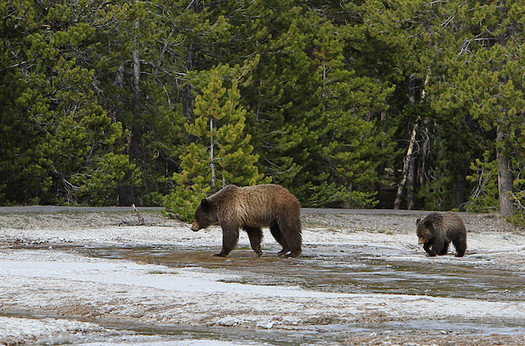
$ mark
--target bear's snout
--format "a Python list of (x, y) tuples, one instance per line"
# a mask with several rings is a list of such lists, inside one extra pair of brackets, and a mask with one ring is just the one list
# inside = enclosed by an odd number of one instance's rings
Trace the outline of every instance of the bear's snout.
[(199, 224), (195, 221), (194, 221), (191, 226), (191, 230), (195, 232), (199, 231), (200, 229), (200, 228)]
[(423, 238), (419, 237), (418, 240), (418, 244), (424, 244), (425, 242)]

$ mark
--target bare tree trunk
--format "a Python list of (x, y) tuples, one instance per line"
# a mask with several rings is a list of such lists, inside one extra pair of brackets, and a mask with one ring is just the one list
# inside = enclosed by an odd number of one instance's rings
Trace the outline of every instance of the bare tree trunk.
[(212, 174), (211, 179), (211, 184), (212, 190), (215, 190), (216, 184), (216, 173), (214, 159), (214, 147), (213, 126), (213, 118), (210, 118), (210, 166)]
[(410, 159), (408, 176), (407, 177), (407, 182), (406, 186), (407, 192), (407, 209), (412, 211), (415, 207), (415, 194), (414, 196), (415, 188), (415, 181), (416, 173), (417, 169), (416, 168), (414, 155), (411, 155)]
[(497, 144), (498, 142), (497, 151), (498, 177), (498, 185), (500, 205), (500, 214), (506, 217), (514, 215), (514, 207), (511, 198), (510, 199), (513, 189), (513, 179), (511, 161), (507, 152), (504, 144), (506, 140), (507, 134), (504, 130), (501, 125), (497, 125)]
[(410, 166), (412, 162), (412, 158), (415, 144), (416, 140), (416, 135), (418, 127), (419, 118), (415, 122), (412, 132), (407, 153), (404, 159), (403, 169), (402, 174), (402, 179), (399, 184), (394, 204), (394, 209), (400, 209), (403, 194), (407, 180), (410, 169)]
[[(188, 79), (185, 85), (182, 90), (182, 110), (184, 115), (189, 123), (193, 122), (193, 97), (190, 85)], [(190, 38), (186, 59), (186, 69), (188, 72), (194, 70), (195, 58), (195, 52), (196, 52), (194, 40)], [(199, 0), (193, 0), (188, 3), (187, 9), (197, 13), (199, 12)], [(191, 135), (189, 139), (191, 140)]]
[(140, 56), (137, 39), (137, 34), (139, 27), (139, 22), (137, 19), (135, 22), (135, 40), (134, 44), (135, 46), (132, 52), (133, 68), (133, 89), (134, 93), (133, 104), (135, 109), (138, 109), (140, 106), (140, 75), (141, 71), (140, 60)]
[[(415, 165), (414, 149), (420, 118), (419, 116), (414, 125), (409, 144), (409, 147), (403, 163), (402, 179), (398, 186), (396, 197), (394, 204), (394, 209), (400, 209), (400, 208), (405, 187), (407, 191), (407, 209), (414, 209), (416, 206), (414, 195), (416, 190), (416, 186), (418, 171)], [(426, 93), (424, 88), (428, 83), (430, 77), (428, 74), (424, 80), (418, 79), (415, 75), (411, 75), (409, 79), (409, 103), (421, 103), (425, 97)]]
[[(182, 103), (183, 113), (187, 120), (191, 123), (193, 120), (193, 98), (190, 85), (187, 80), (185, 87), (183, 87), (182, 94)], [(194, 48), (193, 43), (189, 44), (186, 65), (187, 72), (193, 69), (194, 52)]]
[[(133, 102), (132, 117), (130, 127), (131, 130), (130, 137), (128, 144), (128, 154), (131, 160), (138, 160), (141, 152), (140, 145), (142, 134), (142, 129), (140, 123), (140, 111), (141, 107), (140, 102), (140, 77), (141, 72), (140, 59), (140, 55), (137, 37), (140, 23), (137, 19), (134, 24), (135, 33), (134, 42), (134, 48), (132, 52), (133, 74)], [(136, 203), (135, 198), (135, 187), (129, 183), (131, 176), (131, 172), (126, 172), (123, 184), (119, 186), (119, 205), (131, 205)]]

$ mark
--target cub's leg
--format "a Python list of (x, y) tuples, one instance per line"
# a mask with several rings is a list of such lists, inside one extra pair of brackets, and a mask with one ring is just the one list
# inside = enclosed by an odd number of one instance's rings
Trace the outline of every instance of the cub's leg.
[(438, 238), (435, 239), (432, 245), (432, 247), (429, 253), (430, 257), (431, 255), (432, 257), (442, 253), (444, 246), (445, 248), (445, 243), (444, 239), (438, 237)]
[(423, 245), (424, 250), (432, 257), (437, 255), (436, 254), (433, 248), (433, 243), (432, 242), (428, 242)]
[(446, 255), (448, 253), (449, 243), (450, 242), (446, 241), (443, 244), (443, 246), (442, 250), (437, 254), (442, 255)]
[(462, 238), (461, 238), (454, 240), (453, 243), (456, 249), (457, 253), (456, 252), (456, 257), (463, 257), (465, 253), (467, 246), (466, 239)]
[[(433, 245), (432, 244), (431, 242), (426, 242), (428, 243), (423, 244), (423, 249), (431, 256), (432, 256), (431, 254), (432, 250), (429, 248)], [(434, 256), (436, 255), (435, 253)]]

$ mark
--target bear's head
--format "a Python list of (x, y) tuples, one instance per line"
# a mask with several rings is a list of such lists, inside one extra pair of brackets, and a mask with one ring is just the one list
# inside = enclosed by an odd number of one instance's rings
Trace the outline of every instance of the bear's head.
[(212, 202), (207, 199), (203, 199), (200, 203), (195, 212), (194, 220), (191, 227), (192, 231), (196, 232), (218, 222), (217, 211), (215, 206)]
[(417, 229), (418, 243), (420, 244), (424, 244), (430, 241), (433, 237), (433, 233), (431, 229), (432, 228), (432, 224), (430, 220), (426, 220), (426, 219), (422, 220), (418, 218), (416, 221)]

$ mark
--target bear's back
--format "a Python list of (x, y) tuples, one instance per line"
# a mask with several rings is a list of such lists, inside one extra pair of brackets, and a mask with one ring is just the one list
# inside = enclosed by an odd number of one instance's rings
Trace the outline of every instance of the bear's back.
[(443, 214), (443, 226), (447, 231), (448, 233), (453, 234), (459, 234), (466, 233), (466, 229), (462, 220), (460, 217), (450, 212), (447, 212)]
[(421, 223), (422, 227), (424, 227), (430, 223), (433, 227), (428, 227), (432, 232), (447, 233), (462, 233), (466, 232), (465, 227), (461, 218), (453, 213), (449, 212), (445, 212), (443, 213), (432, 213), (423, 219)]
[(300, 208), (300, 204), (296, 197), (283, 187), (279, 185), (271, 184), (265, 184), (263, 185), (249, 186), (240, 188), (237, 192), (237, 196), (239, 203), (245, 204), (248, 206), (253, 206), (259, 209), (265, 209), (274, 210), (277, 208), (286, 208), (295, 207)]
[(244, 187), (239, 187), (231, 185), (224, 188), (217, 194), (221, 194), (222, 190), (224, 195), (220, 196), (221, 201), (218, 205), (218, 209), (219, 219), (237, 220), (241, 225), (264, 227), (274, 223), (276, 219), (288, 214), (300, 216), (300, 204), (296, 197), (283, 187), (273, 184), (260, 185)]

